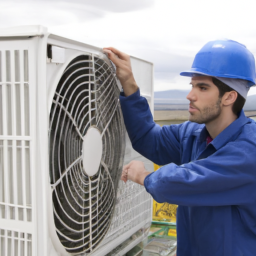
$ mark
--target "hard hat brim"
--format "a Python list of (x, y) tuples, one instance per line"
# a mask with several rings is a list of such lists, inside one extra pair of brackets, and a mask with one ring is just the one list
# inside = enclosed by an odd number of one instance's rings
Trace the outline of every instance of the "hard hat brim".
[(186, 70), (188, 71), (184, 71), (179, 74), (182, 76), (192, 77), (197, 76), (202, 76), (219, 77), (228, 78), (239, 79), (248, 81), (248, 86), (250, 86), (250, 87), (255, 85), (255, 82), (253, 82), (247, 78), (243, 77), (239, 77), (230, 75), (226, 75), (226, 76), (222, 74), (223, 75), (217, 75), (219, 74), (214, 75), (205, 73), (207, 72), (202, 72), (194, 70)]
[(213, 75), (209, 75), (209, 74), (197, 71), (196, 71), (186, 70), (188, 71), (184, 71), (179, 74), (182, 76), (192, 77), (197, 76), (211, 76)]

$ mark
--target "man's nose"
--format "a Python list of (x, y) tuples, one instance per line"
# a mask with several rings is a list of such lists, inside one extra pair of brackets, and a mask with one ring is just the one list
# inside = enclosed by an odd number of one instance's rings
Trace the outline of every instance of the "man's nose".
[(194, 94), (193, 88), (186, 97), (189, 101), (195, 101), (196, 97), (195, 92)]

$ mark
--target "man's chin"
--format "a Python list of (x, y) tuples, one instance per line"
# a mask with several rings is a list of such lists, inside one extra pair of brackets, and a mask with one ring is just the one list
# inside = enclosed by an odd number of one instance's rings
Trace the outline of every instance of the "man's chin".
[(196, 119), (195, 116), (190, 113), (189, 114), (189, 121), (194, 122), (195, 122)]
[(189, 121), (192, 122), (199, 123), (197, 124), (201, 124), (204, 123), (199, 120), (194, 116), (190, 114), (189, 117)]

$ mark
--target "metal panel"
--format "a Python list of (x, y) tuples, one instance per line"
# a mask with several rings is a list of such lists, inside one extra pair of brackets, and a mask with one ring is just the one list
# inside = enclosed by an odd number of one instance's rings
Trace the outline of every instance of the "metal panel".
[(141, 95), (147, 98), (151, 110), (153, 115), (154, 109), (154, 97), (153, 99), (154, 93), (153, 74), (153, 68), (154, 68), (152, 63), (139, 59), (135, 57), (131, 56), (131, 59), (132, 69), (136, 82), (140, 89)]

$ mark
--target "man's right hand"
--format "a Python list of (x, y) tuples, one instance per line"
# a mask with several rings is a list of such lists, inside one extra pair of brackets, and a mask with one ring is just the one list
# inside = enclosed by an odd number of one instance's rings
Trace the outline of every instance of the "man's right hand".
[(103, 48), (103, 51), (107, 54), (108, 54), (109, 59), (115, 64), (116, 68), (116, 72), (117, 76), (120, 81), (124, 91), (125, 96), (128, 96), (134, 93), (138, 90), (138, 87), (134, 78), (132, 71), (130, 59), (130, 56), (124, 53), (123, 53), (116, 49), (112, 47), (106, 47), (108, 48)]

